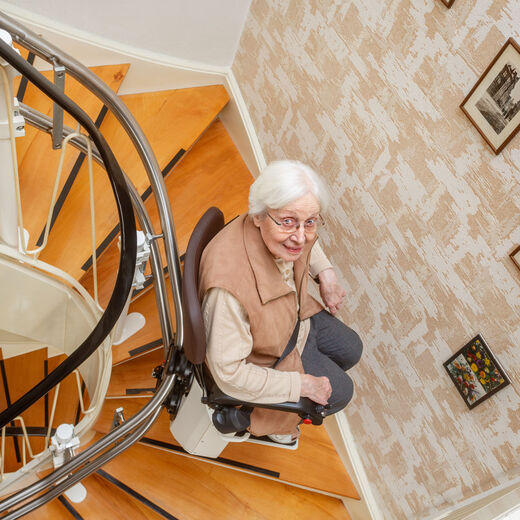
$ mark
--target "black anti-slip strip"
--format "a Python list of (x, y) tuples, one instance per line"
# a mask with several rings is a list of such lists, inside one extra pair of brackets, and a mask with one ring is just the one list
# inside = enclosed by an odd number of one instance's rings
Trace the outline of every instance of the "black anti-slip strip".
[[(78, 156), (72, 169), (57, 199), (53, 212), (50, 225), (50, 231), (54, 224), (58, 215), (61, 210), (66, 198), (68, 195), (86, 157), (86, 155), (82, 151)], [(99, 128), (105, 117), (108, 111), (107, 107), (104, 104), (95, 122), (96, 127)], [(45, 231), (45, 225), (37, 241), (38, 248), (43, 242)]]
[(141, 346), (129, 351), (130, 358), (131, 357), (132, 357), (157, 347), (163, 345), (163, 341), (162, 339), (158, 339), (156, 340)]
[(101, 469), (97, 470), (97, 474), (105, 479), (117, 487), (142, 503), (163, 517), (169, 520), (178, 520), (177, 518), (148, 499), (116, 478), (109, 474), (105, 471)]
[[(4, 359), (0, 359), (0, 370), (2, 378), (3, 385), (6, 402), (7, 408), (11, 407), (11, 402), (5, 367)], [(15, 452), (16, 462), (20, 463), (22, 459), (21, 458), (20, 448), (18, 443), (18, 439), (15, 437), (13, 437), (13, 443)], [(14, 423), (15, 422), (11, 421), (11, 426), (14, 427)]]
[(127, 388), (126, 391), (126, 395), (136, 395), (144, 393), (153, 393), (155, 390), (155, 388)]
[[(113, 230), (109, 234), (96, 250), (96, 258), (98, 258), (101, 254), (118, 234), (120, 229), (120, 225), (118, 223)], [(89, 258), (81, 268), (85, 272), (91, 267), (92, 263), (92, 255)]]
[(62, 495), (61, 495), (57, 497), (59, 498), (58, 499), (62, 504), (69, 512), (75, 520), (84, 520), (82, 516), (79, 514), (77, 510), (75, 510), (71, 503)]
[[(20, 103), (23, 102), (23, 98), (24, 98), (27, 87), (29, 81), (26, 77), (22, 75), (18, 90), (16, 97)], [(29, 53), (27, 59), (27, 60), (31, 65), (34, 64), (35, 58), (36, 57), (34, 53), (30, 52)]]
[[(96, 250), (96, 256), (98, 257), (108, 246), (119, 232), (119, 226), (118, 224), (106, 238), (102, 243)], [(165, 176), (170, 172), (177, 162), (181, 159), (185, 152), (185, 150), (181, 148), (177, 153), (161, 172), (162, 175)], [(82, 269), (83, 271), (87, 271), (91, 267), (92, 263), (92, 256), (83, 264)], [(148, 187), (141, 196), (142, 200), (145, 201), (149, 197), (152, 192), (151, 187)], [(134, 292), (133, 297), (136, 293)]]
[[(48, 431), (47, 427), (36, 427), (26, 426), (25, 429), (28, 437), (44, 437), (47, 435)], [(22, 427), (10, 426), (6, 428), (6, 436), (13, 437), (20, 437), (24, 436), (24, 431)], [(55, 434), (56, 429), (52, 427), (51, 432), (51, 436)]]
[[(44, 422), (45, 428), (47, 428), (49, 424), (49, 395), (47, 392), (44, 397)], [(47, 359), (45, 360), (44, 361), (44, 377), (48, 377), (48, 359)]]
[[(225, 458), (220, 457), (214, 458), (196, 456), (197, 458), (204, 459), (211, 461), (216, 461), (223, 464), (254, 472), (276, 478), (280, 478), (280, 473), (274, 471), (240, 462)], [(164, 442), (149, 438), (142, 437), (139, 442), (177, 452), (184, 453), (188, 453), (182, 447)]]

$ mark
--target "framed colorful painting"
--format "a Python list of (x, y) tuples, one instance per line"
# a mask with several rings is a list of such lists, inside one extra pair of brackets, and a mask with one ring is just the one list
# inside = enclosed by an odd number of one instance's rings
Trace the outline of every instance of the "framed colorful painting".
[(473, 408), (506, 386), (511, 383), (505, 372), (491, 352), (483, 337), (479, 334), (458, 351), (449, 359), (443, 365), (469, 409)]

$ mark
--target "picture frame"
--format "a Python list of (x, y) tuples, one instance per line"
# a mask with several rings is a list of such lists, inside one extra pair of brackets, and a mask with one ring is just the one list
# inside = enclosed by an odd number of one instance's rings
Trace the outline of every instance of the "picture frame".
[(478, 334), (448, 359), (443, 365), (466, 405), (471, 409), (486, 400), (500, 390), (510, 384), (510, 380), (502, 367), (491, 351), (481, 334)]
[(441, 0), (444, 5), (448, 8), (452, 8), (451, 7), (453, 4), (455, 0)]
[(513, 38), (509, 38), (478, 80), (461, 104), (460, 107), (497, 156), (520, 129), (520, 46)]
[(520, 245), (519, 245), (511, 252), (509, 256), (518, 269), (520, 270)]

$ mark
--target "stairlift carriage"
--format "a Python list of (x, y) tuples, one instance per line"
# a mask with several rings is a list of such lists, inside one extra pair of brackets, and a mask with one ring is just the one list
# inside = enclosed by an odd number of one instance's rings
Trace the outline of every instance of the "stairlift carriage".
[[(170, 205), (165, 194), (163, 177), (146, 138), (126, 107), (109, 88), (83, 66), (0, 12), (0, 52), (3, 96), (0, 102), (0, 284), (0, 345), (23, 348), (45, 345), (67, 355), (67, 359), (37, 385), (0, 413), (0, 428), (4, 439), (7, 424), (19, 419), (26, 434), (21, 414), (72, 372), (85, 383), (90, 399), (88, 410), (82, 405), (83, 419), (50, 442), (52, 419), (46, 438), (46, 448), (40, 453), (30, 453), (32, 460), (13, 474), (0, 475), (0, 497), (12, 492), (9, 498), (0, 499), (0, 512), (10, 511), (4, 518), (17, 518), (59, 495), (139, 440), (151, 426), (164, 406), (170, 414), (172, 435), (188, 453), (206, 457), (217, 457), (228, 443), (254, 441), (244, 430), (247, 424), (232, 422), (239, 406), (262, 407), (299, 414), (303, 422), (321, 424), (326, 411), (304, 397), (297, 403), (264, 404), (246, 403), (226, 395), (217, 388), (204, 366), (206, 346), (197, 286), (200, 257), (205, 246), (224, 225), (223, 215), (217, 208), (210, 208), (195, 227), (186, 252), (182, 279)], [(119, 214), (121, 233), (121, 259), (113, 296), (104, 312), (93, 298), (71, 275), (38, 259), (38, 251), (29, 251), (24, 231), (17, 174), (15, 136), (23, 132), (23, 118), (28, 123), (52, 135), (55, 147), (71, 144), (105, 167), (110, 178)], [(165, 353), (165, 363), (154, 372), (158, 380), (153, 398), (135, 415), (124, 421), (121, 408), (116, 410), (112, 431), (78, 454), (69, 449), (90, 440), (92, 427), (104, 401), (111, 370), (111, 344), (123, 341), (143, 324), (139, 317), (126, 317), (132, 288), (142, 286), (148, 257), (150, 262)], [(59, 81), (54, 85), (40, 76), (12, 47), (12, 38), (51, 63), (56, 73), (65, 69), (99, 97), (116, 116), (139, 153), (156, 199), (161, 226), (159, 234), (154, 230), (137, 190), (123, 173), (104, 139), (90, 119), (63, 92), (63, 83)], [(63, 126), (62, 112), (55, 121), (23, 105), (18, 107), (11, 94), (11, 81), (19, 70), (47, 94), (57, 106), (63, 107), (75, 117), (90, 137)], [(165, 279), (158, 243), (163, 241), (175, 311), (175, 325), (171, 320)], [(55, 471), (39, 480), (35, 471), (52, 467), (54, 459)], [(142, 231), (136, 234), (134, 210)], [(94, 236), (92, 258), (95, 266), (96, 250)], [(55, 193), (48, 215), (53, 212)]]

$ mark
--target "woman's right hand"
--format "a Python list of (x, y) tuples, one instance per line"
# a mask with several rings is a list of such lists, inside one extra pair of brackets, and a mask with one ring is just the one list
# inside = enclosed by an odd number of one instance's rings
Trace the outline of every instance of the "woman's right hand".
[(332, 389), (328, 378), (324, 376), (320, 377), (316, 377), (309, 374), (301, 374), (301, 389), (300, 396), (308, 398), (315, 402), (324, 406), (327, 404), (332, 392)]

